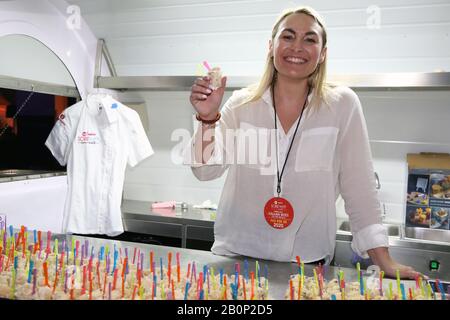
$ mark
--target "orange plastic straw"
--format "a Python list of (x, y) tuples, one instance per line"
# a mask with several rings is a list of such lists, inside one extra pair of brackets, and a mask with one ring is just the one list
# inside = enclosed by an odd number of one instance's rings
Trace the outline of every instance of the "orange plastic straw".
[(203, 273), (201, 272), (200, 271), (199, 276), (197, 283), (197, 296), (198, 300), (200, 296), (200, 292), (202, 288), (202, 281)]
[(126, 256), (124, 259), (122, 273), (122, 279), (125, 275), (126, 267), (128, 259)]
[(60, 259), (60, 264), (59, 268), (62, 269), (62, 267), (64, 260), (65, 251), (64, 250), (61, 254)]
[(122, 277), (122, 299), (124, 296), (124, 289), (125, 279), (126, 278)]
[(20, 247), (19, 246), (21, 242), (20, 241), (24, 239), (25, 228), (22, 224), (20, 232), (17, 238), (16, 245), (16, 247)]
[(189, 262), (188, 264), (187, 274), (186, 278), (189, 279), (191, 265)]
[(89, 300), (92, 300), (93, 283), (92, 278), (92, 274), (90, 274), (90, 278), (89, 281), (90, 279), (89, 290)]
[(41, 231), (38, 231), (38, 247), (40, 251), (41, 249)]
[(244, 278), (242, 282), (243, 284), (243, 290), (244, 296), (244, 300), (247, 300), (246, 291), (246, 284), (245, 286), (246, 283)]
[(153, 300), (154, 300), (154, 296), (155, 286), (155, 282), (152, 282), (151, 298)]
[(25, 239), (22, 243), (22, 257), (25, 258), (26, 247), (26, 243)]
[(180, 282), (180, 253), (178, 252), (176, 253), (177, 267), (177, 281)]
[(48, 271), (47, 262), (44, 262), (43, 265), (44, 277), (45, 281), (44, 284), (49, 287), (50, 286), (48, 282)]
[(133, 300), (135, 300), (136, 291), (137, 289), (137, 285), (135, 285), (133, 290), (132, 299)]
[(169, 252), (168, 255), (168, 280), (170, 284), (171, 278), (171, 266), (172, 252)]
[(83, 271), (82, 286), (82, 294), (84, 294), (86, 289), (86, 266), (83, 266)]
[(171, 282), (172, 296), (172, 300), (173, 300), (177, 299), (175, 297), (174, 282), (173, 279)]
[(291, 278), (289, 281), (289, 285), (290, 291), (289, 289), (290, 293), (290, 300), (293, 300), (294, 299), (293, 294), (294, 290), (292, 280)]
[(138, 286), (141, 287), (141, 270), (139, 269), (138, 268), (137, 273)]
[(57, 271), (56, 270), (54, 283), (52, 293), (53, 295), (54, 293), (55, 292), (58, 280), (58, 276), (59, 272)]
[(100, 272), (99, 267), (99, 261), (97, 261), (96, 267), (96, 271), (98, 282), (98, 288), (101, 290), (102, 289), (101, 284)]
[(150, 270), (152, 274), (154, 274), (154, 270), (153, 266), (154, 254), (152, 250), (150, 253)]
[(223, 283), (225, 288), (224, 293), (224, 300), (227, 300), (227, 275), (224, 275), (224, 280), (223, 280), (224, 282)]
[(112, 290), (115, 290), (116, 286), (117, 277), (118, 273), (118, 269), (116, 269), (114, 270), (114, 274), (113, 283)]
[(104, 279), (103, 288), (103, 297), (105, 296), (106, 288), (107, 276), (107, 272), (105, 271)]

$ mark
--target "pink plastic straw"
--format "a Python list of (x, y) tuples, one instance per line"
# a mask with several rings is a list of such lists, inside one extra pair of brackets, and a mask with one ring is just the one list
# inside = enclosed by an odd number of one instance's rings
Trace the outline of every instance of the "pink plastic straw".
[(203, 65), (208, 69), (209, 72), (211, 69), (211, 68), (208, 63), (207, 61), (203, 61)]

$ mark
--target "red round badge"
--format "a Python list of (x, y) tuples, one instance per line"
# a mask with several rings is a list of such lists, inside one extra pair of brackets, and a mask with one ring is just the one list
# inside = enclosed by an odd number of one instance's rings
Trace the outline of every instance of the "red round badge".
[(287, 227), (292, 223), (294, 216), (294, 211), (289, 201), (283, 198), (279, 197), (274, 197), (269, 200), (266, 204), (264, 208), (264, 215), (267, 222), (271, 227), (278, 229), (283, 229)]

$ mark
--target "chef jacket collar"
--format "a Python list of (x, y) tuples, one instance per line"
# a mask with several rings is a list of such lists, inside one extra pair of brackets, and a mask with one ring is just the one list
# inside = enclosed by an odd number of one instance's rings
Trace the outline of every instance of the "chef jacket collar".
[(98, 102), (102, 103), (103, 107), (104, 115), (106, 116), (108, 123), (112, 124), (113, 123), (117, 121), (117, 110), (115, 109), (119, 108), (119, 103), (114, 100), (110, 95), (101, 93), (92, 93), (87, 96), (87, 103), (88, 107), (93, 108), (95, 103)]

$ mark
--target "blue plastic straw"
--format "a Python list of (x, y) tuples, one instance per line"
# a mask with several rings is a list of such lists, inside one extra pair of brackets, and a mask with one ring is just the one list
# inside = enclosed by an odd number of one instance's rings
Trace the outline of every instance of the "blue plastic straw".
[(190, 288), (190, 284), (191, 283), (187, 282), (186, 283), (185, 289), (184, 300), (187, 300), (188, 296), (189, 286)]
[(406, 300), (405, 288), (403, 282), (401, 285), (400, 283), (401, 292), (402, 296), (402, 300)]
[(360, 272), (360, 294), (363, 295), (364, 295), (364, 287), (363, 278), (363, 274), (361, 270)]
[(14, 236), (13, 227), (11, 224), (9, 227), (10, 235), (10, 237), (13, 237)]
[(34, 266), (34, 261), (32, 260), (30, 260), (29, 271), (28, 275), (28, 279), (27, 282), (30, 283), (31, 283), (32, 277), (32, 273)]
[(163, 279), (163, 261), (161, 256), (160, 258), (160, 277), (162, 281)]
[(336, 297), (333, 293), (331, 296), (331, 300), (336, 300)]
[(246, 260), (244, 260), (244, 275), (247, 282), (249, 277), (248, 268), (248, 261)]
[(113, 274), (115, 270), (117, 265), (118, 251), (114, 249), (114, 256), (113, 267), (112, 274)]
[(236, 300), (236, 298), (235, 294), (236, 288), (235, 284), (231, 283), (230, 285), (232, 292), (232, 299), (235, 300)]
[(440, 281), (439, 284), (439, 289), (441, 293), (442, 300), (446, 300), (446, 296), (444, 288), (442, 283)]
[(203, 273), (204, 281), (207, 277), (208, 271), (208, 266), (206, 265), (204, 265), (203, 269)]

